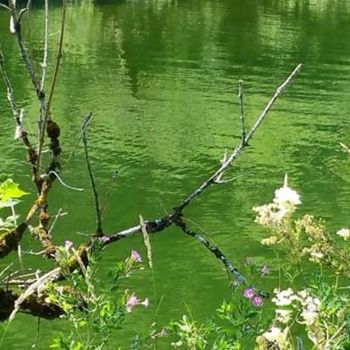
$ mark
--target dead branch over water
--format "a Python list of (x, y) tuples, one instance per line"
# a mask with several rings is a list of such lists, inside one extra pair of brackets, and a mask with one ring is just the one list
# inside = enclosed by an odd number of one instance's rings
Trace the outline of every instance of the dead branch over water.
[[(0, 289), (0, 320), (13, 316), (18, 312), (24, 312), (47, 318), (58, 317), (63, 311), (48, 302), (36, 291), (48, 282), (56, 282), (65, 278), (64, 274), (60, 267), (56, 253), (58, 247), (53, 243), (49, 226), (51, 218), (48, 209), (48, 197), (55, 180), (69, 188), (79, 190), (65, 184), (61, 178), (59, 157), (61, 153), (60, 136), (60, 126), (54, 121), (50, 110), (53, 98), (63, 51), (66, 8), (66, 2), (63, 0), (61, 26), (56, 59), (48, 100), (46, 100), (45, 87), (49, 41), (48, 30), (49, 21), (48, 10), (48, 1), (45, 0), (45, 14), (44, 45), (41, 78), (37, 78), (33, 63), (23, 42), (21, 27), (21, 20), (24, 14), (29, 11), (30, 3), (24, 8), (18, 11), (15, 1), (10, 0), (8, 6), (2, 5), (5, 10), (9, 12), (10, 22), (10, 31), (16, 39), (19, 49), (19, 53), (24, 63), (38, 101), (39, 109), (38, 117), (39, 135), (36, 141), (37, 149), (33, 144), (23, 126), (22, 121), (24, 112), (18, 109), (11, 81), (6, 71), (5, 56), (0, 49), (0, 69), (7, 91), (7, 98), (15, 122), (16, 138), (22, 140), (27, 156), (27, 160), (31, 167), (32, 177), (37, 193), (37, 198), (28, 211), (26, 220), (19, 224), (16, 228), (0, 237), (0, 258), (5, 257), (16, 249), (28, 227), (33, 237), (41, 242), (43, 249), (42, 256), (55, 261), (56, 267), (49, 272), (41, 273), (37, 280), (32, 280), (23, 278), (12, 284), (8, 279), (6, 288)], [(122, 239), (138, 233), (143, 234), (160, 232), (173, 225), (189, 236), (195, 239), (221, 262), (230, 274), (235, 284), (247, 284), (246, 279), (232, 263), (220, 248), (214, 245), (201, 234), (192, 230), (185, 222), (185, 209), (190, 205), (209, 188), (215, 185), (222, 185), (232, 180), (222, 180), (228, 169), (245, 149), (253, 138), (257, 130), (262, 124), (276, 101), (302, 68), (299, 63), (283, 82), (278, 86), (251, 128), (246, 132), (243, 98), (243, 83), (239, 82), (241, 141), (230, 153), (226, 153), (216, 169), (209, 173), (208, 177), (196, 188), (177, 204), (172, 211), (162, 217), (151, 220), (143, 220), (134, 226), (107, 234), (103, 231), (102, 212), (96, 182), (90, 162), (88, 148), (87, 127), (91, 120), (92, 113), (84, 119), (81, 136), (84, 148), (87, 167), (92, 189), (96, 214), (96, 229), (89, 240), (80, 246), (70, 261), (69, 270), (83, 269), (88, 262), (88, 253), (93, 250), (96, 240), (103, 235), (107, 238), (99, 242), (106, 246), (110, 245)], [(51, 158), (45, 170), (41, 171), (42, 165), (42, 151), (45, 140), (48, 142)], [(32, 224), (36, 217), (38, 223)]]

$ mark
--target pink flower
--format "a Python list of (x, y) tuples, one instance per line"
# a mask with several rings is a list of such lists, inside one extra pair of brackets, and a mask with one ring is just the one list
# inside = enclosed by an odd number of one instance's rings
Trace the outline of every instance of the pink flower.
[(105, 244), (110, 241), (110, 237), (104, 235), (104, 236), (99, 237), (99, 239), (100, 243)]
[(73, 242), (69, 240), (66, 240), (65, 243), (65, 250), (67, 250), (67, 251), (73, 246)]
[(132, 250), (131, 253), (131, 258), (136, 262), (142, 262), (142, 259), (140, 255), (136, 250)]
[(133, 308), (139, 304), (140, 302), (138, 298), (136, 297), (134, 293), (132, 293), (132, 294), (128, 299), (126, 303), (126, 308), (127, 312), (131, 312)]
[(252, 300), (252, 304), (256, 307), (260, 307), (261, 305), (262, 307), (263, 301), (262, 297), (261, 297), (257, 295), (258, 296), (255, 296)]
[(254, 290), (253, 288), (246, 288), (243, 293), (243, 296), (248, 299), (252, 299), (254, 296), (255, 295)]
[(146, 308), (150, 307), (149, 306), (149, 299), (147, 298), (145, 298), (143, 302), (140, 303)]

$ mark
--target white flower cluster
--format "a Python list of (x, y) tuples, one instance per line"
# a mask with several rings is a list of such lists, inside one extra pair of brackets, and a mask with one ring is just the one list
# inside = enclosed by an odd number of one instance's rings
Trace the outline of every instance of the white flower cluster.
[[(288, 186), (288, 178), (286, 174), (283, 187), (280, 188), (275, 191), (275, 197), (271, 203), (256, 207), (253, 207), (253, 209), (257, 214), (255, 221), (265, 227), (272, 229), (278, 229), (282, 227), (285, 218), (290, 217), (292, 213), (296, 210), (296, 206), (301, 204), (300, 198), (299, 194)], [(273, 245), (277, 243), (278, 239), (275, 235), (263, 240), (260, 242), (265, 245)]]
[[(295, 302), (299, 302), (302, 307), (302, 311), (300, 315), (302, 319), (298, 322), (309, 326), (313, 324), (317, 321), (319, 314), (321, 304), (319, 299), (314, 297), (310, 296), (309, 292), (305, 290), (294, 292), (290, 287), (286, 290), (280, 291), (277, 289), (274, 290), (275, 296), (272, 300), (273, 303), (278, 306), (288, 306), (290, 305), (295, 306)], [(278, 314), (281, 314), (281, 310), (277, 310)]]
[[(293, 309), (297, 309), (300, 313), (300, 317), (298, 323), (305, 325), (308, 331), (308, 336), (310, 340), (317, 344), (317, 340), (315, 337), (315, 330), (317, 330), (317, 322), (319, 319), (319, 315), (321, 306), (321, 302), (318, 298), (311, 296), (309, 292), (305, 290), (295, 292), (290, 288), (281, 291), (277, 289), (274, 290), (275, 297), (271, 300), (275, 305), (281, 307), (291, 307), (289, 308), (279, 308), (275, 310), (276, 315), (274, 319), (282, 324), (287, 325), (292, 318), (293, 313)], [(286, 330), (289, 330), (288, 325), (283, 331), (275, 325), (266, 332), (261, 335), (267, 341), (276, 345), (281, 349), (286, 348), (289, 343), (286, 337)]]
[(274, 326), (267, 331), (262, 335), (262, 341), (266, 340), (268, 343), (272, 344), (277, 347), (272, 347), (274, 348), (282, 350), (287, 349), (289, 348), (289, 344), (288, 337), (289, 328), (287, 326), (283, 331), (279, 328)]

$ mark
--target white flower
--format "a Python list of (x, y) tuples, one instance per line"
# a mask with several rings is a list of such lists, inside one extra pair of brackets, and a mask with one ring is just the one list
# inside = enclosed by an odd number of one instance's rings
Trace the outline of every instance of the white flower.
[(275, 245), (277, 243), (278, 239), (276, 236), (271, 236), (267, 238), (261, 240), (261, 244), (264, 245), (268, 246)]
[(275, 289), (274, 292), (277, 295), (272, 300), (273, 303), (278, 306), (284, 306), (291, 305), (294, 300), (298, 300), (299, 298), (296, 296), (291, 288), (287, 288), (289, 289), (281, 291)]
[(297, 293), (297, 294), (300, 298), (305, 299), (307, 298), (308, 294), (309, 293), (305, 290), (303, 290), (298, 292)]
[(294, 206), (301, 204), (300, 198), (299, 194), (288, 186), (288, 178), (287, 173), (285, 176), (284, 183), (283, 187), (280, 188), (275, 191), (275, 196), (274, 201), (275, 203), (283, 206), (287, 204)]
[(290, 310), (281, 309), (277, 309), (275, 310), (276, 316), (276, 320), (277, 320), (282, 323), (287, 324), (291, 318), (292, 314), (292, 311)]
[(343, 228), (339, 230), (335, 233), (340, 236), (345, 240), (347, 240), (350, 236), (350, 230), (345, 228)]
[(289, 327), (285, 328), (283, 332), (282, 332), (280, 328), (276, 327), (271, 327), (268, 331), (262, 334), (263, 337), (269, 342), (276, 344), (278, 347), (278, 349), (285, 349), (288, 344), (287, 335), (288, 335)]
[(256, 222), (266, 227), (271, 228), (279, 228), (284, 222), (285, 217), (287, 217), (295, 211), (296, 205), (301, 204), (299, 194), (295, 191), (288, 187), (287, 180), (287, 175), (286, 175), (283, 186), (275, 191), (275, 197), (271, 203), (256, 207), (253, 207), (253, 209), (257, 214), (255, 221)]
[(325, 256), (324, 255), (322, 252), (318, 251), (311, 251), (310, 253), (311, 257), (315, 258), (317, 260), (321, 259)]
[(318, 298), (314, 298), (310, 296), (307, 296), (307, 297), (301, 300), (301, 302), (303, 306), (303, 310), (300, 316), (304, 319), (301, 323), (306, 325), (309, 326), (313, 325), (317, 320), (319, 316), (319, 314), (321, 303), (319, 299)]
[(306, 324), (304, 325), (310, 326), (314, 324), (318, 318), (318, 312), (311, 311), (305, 310), (303, 310), (301, 314), (303, 321), (299, 323)]
[(253, 212), (254, 210), (257, 214), (255, 221), (256, 222), (266, 227), (273, 228), (275, 228), (281, 225), (282, 221), (282, 220), (287, 213), (287, 211), (285, 207), (281, 207), (275, 203), (269, 203), (271, 204), (267, 204), (257, 207), (253, 207)]

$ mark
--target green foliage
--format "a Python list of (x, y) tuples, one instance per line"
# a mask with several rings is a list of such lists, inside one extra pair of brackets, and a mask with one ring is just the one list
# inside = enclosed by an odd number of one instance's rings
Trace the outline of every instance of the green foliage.
[[(127, 302), (129, 295), (127, 291), (120, 291), (118, 286), (120, 279), (129, 276), (135, 261), (130, 257), (121, 263), (117, 263), (115, 267), (111, 270), (109, 275), (112, 277), (103, 283), (99, 277), (98, 260), (99, 255), (97, 250), (101, 248), (97, 246), (93, 255), (89, 254), (89, 263), (82, 273), (77, 272), (71, 273), (67, 272), (66, 279), (71, 288), (67, 290), (67, 286), (59, 287), (52, 285), (48, 288), (50, 302), (57, 304), (63, 309), (64, 313), (63, 317), (69, 324), (71, 331), (66, 334), (61, 333), (54, 340), (51, 348), (61, 349), (92, 350), (105, 349), (108, 345), (115, 331), (121, 328), (127, 312), (128, 308)], [(71, 246), (66, 243), (66, 247), (60, 247), (59, 252), (62, 266), (68, 261), (70, 257), (75, 251)]]
[(0, 232), (5, 233), (11, 231), (16, 225), (16, 221), (18, 217), (15, 212), (14, 208), (20, 201), (19, 199), (28, 194), (19, 188), (19, 185), (11, 179), (7, 179), (0, 184), (0, 209), (5, 208), (11, 208), (11, 215), (4, 218), (0, 218)]
[(171, 322), (169, 326), (169, 331), (177, 337), (177, 341), (170, 343), (174, 348), (189, 349), (235, 350), (253, 348), (255, 338), (259, 333), (260, 329), (268, 324), (268, 319), (261, 317), (262, 311), (259, 307), (254, 307), (249, 299), (242, 296), (242, 293), (234, 292), (230, 301), (224, 301), (217, 310), (213, 318), (206, 322), (200, 324), (196, 321), (190, 319), (188, 316), (184, 315), (181, 320)]
[[(338, 236), (345, 240), (350, 239), (350, 230), (345, 228), (337, 231), (335, 236), (328, 232), (324, 222), (316, 219), (308, 213), (300, 218), (295, 218), (297, 206), (301, 204), (299, 194), (288, 186), (287, 177), (283, 186), (275, 191), (275, 196), (272, 202), (252, 209), (257, 213), (256, 222), (267, 229), (269, 236), (261, 240), (262, 244), (272, 248), (277, 256), (274, 270), (278, 272), (279, 285), (273, 290), (272, 303), (265, 303), (268, 308), (256, 302), (256, 288), (246, 288), (242, 293), (234, 292), (232, 302), (225, 302), (217, 309), (215, 317), (211, 321), (200, 324), (186, 316), (170, 325), (169, 330), (179, 339), (171, 344), (174, 348), (196, 350), (208, 349), (219, 350), (244, 349), (267, 350), (318, 350), (331, 349), (344, 350), (350, 348), (350, 298), (349, 291), (350, 247), (339, 242)], [(256, 266), (250, 263), (246, 265), (250, 270), (251, 279), (258, 283)], [(318, 274), (314, 272), (314, 263), (319, 270)], [(270, 269), (266, 268), (261, 272), (268, 273)]]
[(11, 199), (20, 198), (29, 193), (25, 192), (19, 188), (19, 185), (15, 183), (12, 179), (7, 179), (7, 180), (3, 182), (0, 186), (0, 201), (2, 202), (6, 202), (10, 200)]

